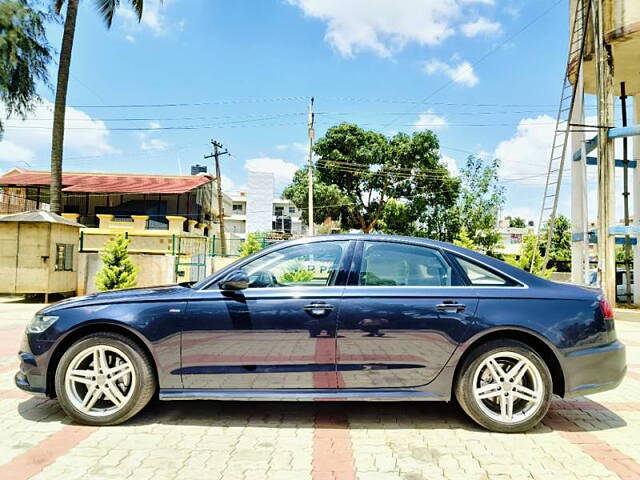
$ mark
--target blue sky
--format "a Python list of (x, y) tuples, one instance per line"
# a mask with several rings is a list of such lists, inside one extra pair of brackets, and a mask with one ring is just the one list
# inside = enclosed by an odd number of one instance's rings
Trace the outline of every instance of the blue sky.
[[(245, 185), (247, 168), (275, 171), (280, 189), (305, 159), (307, 98), (316, 96), (317, 136), (339, 121), (354, 122), (385, 133), (431, 128), (440, 136), (443, 156), (454, 171), (470, 153), (499, 157), (503, 161), (502, 177), (507, 190), (506, 213), (537, 217), (566, 54), (568, 31), (568, 2), (553, 0), (165, 0), (164, 5), (148, 0), (142, 24), (137, 24), (128, 9), (122, 9), (108, 32), (89, 1), (84, 0), (79, 15), (70, 89), (64, 169), (157, 173), (187, 173), (191, 164), (202, 163), (212, 138), (224, 143), (233, 156), (223, 158), (224, 185), (233, 190)], [(4, 141), (0, 143), (0, 171), (28, 164), (33, 168), (48, 169), (51, 109), (45, 102), (27, 122), (9, 120)], [(62, 26), (49, 26), (51, 44), (58, 50)], [(40, 91), (45, 100), (53, 100), (53, 91), (41, 85)], [(561, 209), (568, 210), (568, 198), (564, 194)]]

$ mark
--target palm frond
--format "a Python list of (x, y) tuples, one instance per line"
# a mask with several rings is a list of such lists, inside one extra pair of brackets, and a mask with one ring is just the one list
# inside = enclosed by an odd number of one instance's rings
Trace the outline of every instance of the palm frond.
[(56, 13), (56, 14), (60, 14), (63, 6), (65, 2), (65, 0), (55, 0), (54, 8)]
[(120, 0), (95, 0), (96, 6), (99, 12), (106, 24), (108, 29), (112, 24), (114, 15), (116, 10), (119, 6)]
[[(138, 21), (140, 21), (142, 17), (144, 0), (129, 0), (131, 4), (131, 5), (135, 12), (138, 18)], [(162, 3), (162, 0), (159, 1)]]

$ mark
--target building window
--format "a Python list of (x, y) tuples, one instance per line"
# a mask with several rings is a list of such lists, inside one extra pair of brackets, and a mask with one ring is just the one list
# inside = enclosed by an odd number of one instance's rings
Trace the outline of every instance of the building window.
[(234, 204), (233, 203), (232, 208), (233, 213), (239, 213), (243, 211), (243, 205), (241, 204)]
[(295, 214), (296, 212), (296, 207), (289, 207), (289, 213), (291, 214)]
[(73, 271), (73, 256), (74, 244), (62, 244), (58, 243), (56, 246), (56, 258), (55, 271)]
[(274, 207), (274, 215), (277, 216), (282, 216), (284, 213), (284, 207), (282, 206), (278, 206)]

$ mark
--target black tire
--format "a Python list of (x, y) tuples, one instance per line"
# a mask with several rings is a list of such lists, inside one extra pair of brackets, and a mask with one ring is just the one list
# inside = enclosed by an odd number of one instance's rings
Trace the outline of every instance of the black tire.
[[(481, 426), (491, 431), (505, 433), (518, 433), (527, 431), (536, 426), (546, 414), (549, 408), (553, 390), (552, 376), (547, 366), (540, 356), (528, 345), (520, 341), (509, 339), (491, 341), (474, 349), (467, 357), (461, 367), (455, 383), (455, 395), (461, 407), (471, 419)], [(476, 371), (487, 358), (498, 353), (508, 354), (509, 352), (522, 356), (529, 360), (540, 376), (543, 388), (542, 399), (539, 405), (533, 414), (521, 421), (505, 423), (497, 420), (485, 413), (478, 403), (483, 401), (475, 399), (473, 391), (473, 384)]]
[[(120, 424), (132, 417), (145, 407), (153, 396), (157, 388), (157, 382), (154, 369), (151, 360), (138, 344), (123, 335), (107, 332), (99, 332), (87, 336), (74, 343), (63, 355), (56, 369), (55, 376), (55, 385), (58, 401), (65, 413), (75, 421), (82, 424), (100, 426)], [(65, 374), (72, 361), (79, 353), (88, 348), (96, 345), (103, 345), (117, 348), (127, 355), (133, 365), (137, 380), (133, 386), (134, 390), (131, 396), (121, 409), (112, 414), (98, 417), (86, 414), (74, 406), (65, 387)]]

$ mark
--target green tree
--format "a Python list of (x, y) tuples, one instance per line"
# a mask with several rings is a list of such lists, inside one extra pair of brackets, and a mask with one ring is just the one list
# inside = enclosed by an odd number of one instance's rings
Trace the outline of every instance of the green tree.
[(469, 156), (466, 165), (461, 171), (461, 180), (462, 184), (458, 204), (458, 213), (461, 224), (476, 245), (487, 253), (493, 253), (500, 244), (500, 235), (497, 229), (499, 212), (504, 203), (504, 187), (500, 186), (498, 174), (500, 162), (496, 159), (486, 164), (481, 158), (474, 156)]
[(458, 246), (471, 250), (477, 250), (478, 248), (473, 239), (463, 227), (458, 234), (456, 238), (453, 243)]
[[(54, 8), (56, 13), (60, 14), (66, 3), (66, 12), (59, 58), (53, 121), (51, 157), (51, 184), (50, 191), (51, 199), (50, 204), (52, 212), (60, 214), (62, 209), (61, 192), (63, 151), (67, 95), (73, 46), (74, 41), (79, 0), (54, 0)], [(107, 28), (111, 27), (115, 13), (120, 4), (120, 0), (94, 0), (99, 14), (103, 19)], [(143, 0), (128, 0), (140, 22), (143, 12)]]
[[(0, 97), (6, 108), (6, 117), (16, 114), (24, 118), (32, 109), (34, 102), (40, 99), (36, 91), (37, 81), (48, 82), (47, 65), (51, 58), (49, 46), (45, 34), (44, 22), (46, 18), (45, 14), (33, 8), (28, 0), (3, 0), (0, 4)], [(3, 131), (3, 125), (0, 120), (0, 138)]]
[(242, 245), (239, 251), (239, 256), (243, 257), (251, 255), (263, 249), (263, 244), (255, 233), (248, 233), (246, 241)]
[(398, 201), (394, 199), (390, 199), (385, 205), (382, 217), (378, 224), (379, 230), (387, 234), (402, 235), (415, 235), (416, 231), (415, 215), (411, 207), (405, 203)]
[[(379, 133), (365, 130), (353, 124), (343, 124), (330, 128), (315, 146), (315, 151), (320, 158), (315, 166), (321, 184), (336, 186), (347, 204), (341, 210), (341, 221), (345, 228), (359, 228), (366, 233), (373, 231), (383, 219), (386, 204), (392, 199), (402, 201), (409, 209), (401, 208), (403, 217), (410, 211), (415, 222), (423, 224), (421, 230), (428, 230), (429, 215), (440, 209), (447, 209), (454, 205), (458, 194), (459, 182), (450, 176), (448, 171), (440, 159), (438, 138), (430, 131), (415, 133), (411, 136), (401, 133), (389, 138)], [(387, 222), (392, 212), (387, 209)]]
[(513, 265), (524, 270), (544, 278), (549, 278), (554, 270), (553, 268), (542, 270), (543, 257), (540, 251), (536, 246), (536, 237), (534, 233), (530, 232), (523, 237), (523, 244), (520, 256), (516, 259), (511, 259), (507, 262)]
[[(565, 215), (560, 215), (555, 219), (553, 232), (551, 240), (550, 254), (549, 255), (550, 259), (557, 261), (571, 261), (571, 224), (569, 219)], [(547, 239), (548, 222), (543, 229), (541, 237), (543, 239)], [(541, 249), (543, 256), (546, 248), (543, 241), (541, 243)]]
[(128, 255), (128, 251), (129, 239), (123, 234), (118, 234), (106, 244), (102, 255), (103, 267), (98, 273), (96, 279), (96, 285), (99, 291), (105, 291), (128, 288), (136, 286), (138, 267), (131, 260)]
[[(336, 185), (327, 184), (321, 181), (318, 177), (318, 172), (314, 170), (313, 190), (314, 210), (314, 222), (321, 223), (328, 218), (337, 219), (341, 217), (341, 212), (348, 200), (339, 189)], [(302, 212), (301, 217), (302, 221), (308, 224), (308, 168), (306, 167), (295, 172), (292, 182), (283, 192), (283, 197), (290, 200)]]
[(506, 216), (505, 218), (509, 223), (509, 227), (512, 228), (526, 228), (526, 223), (524, 219), (520, 217), (516, 217)]

